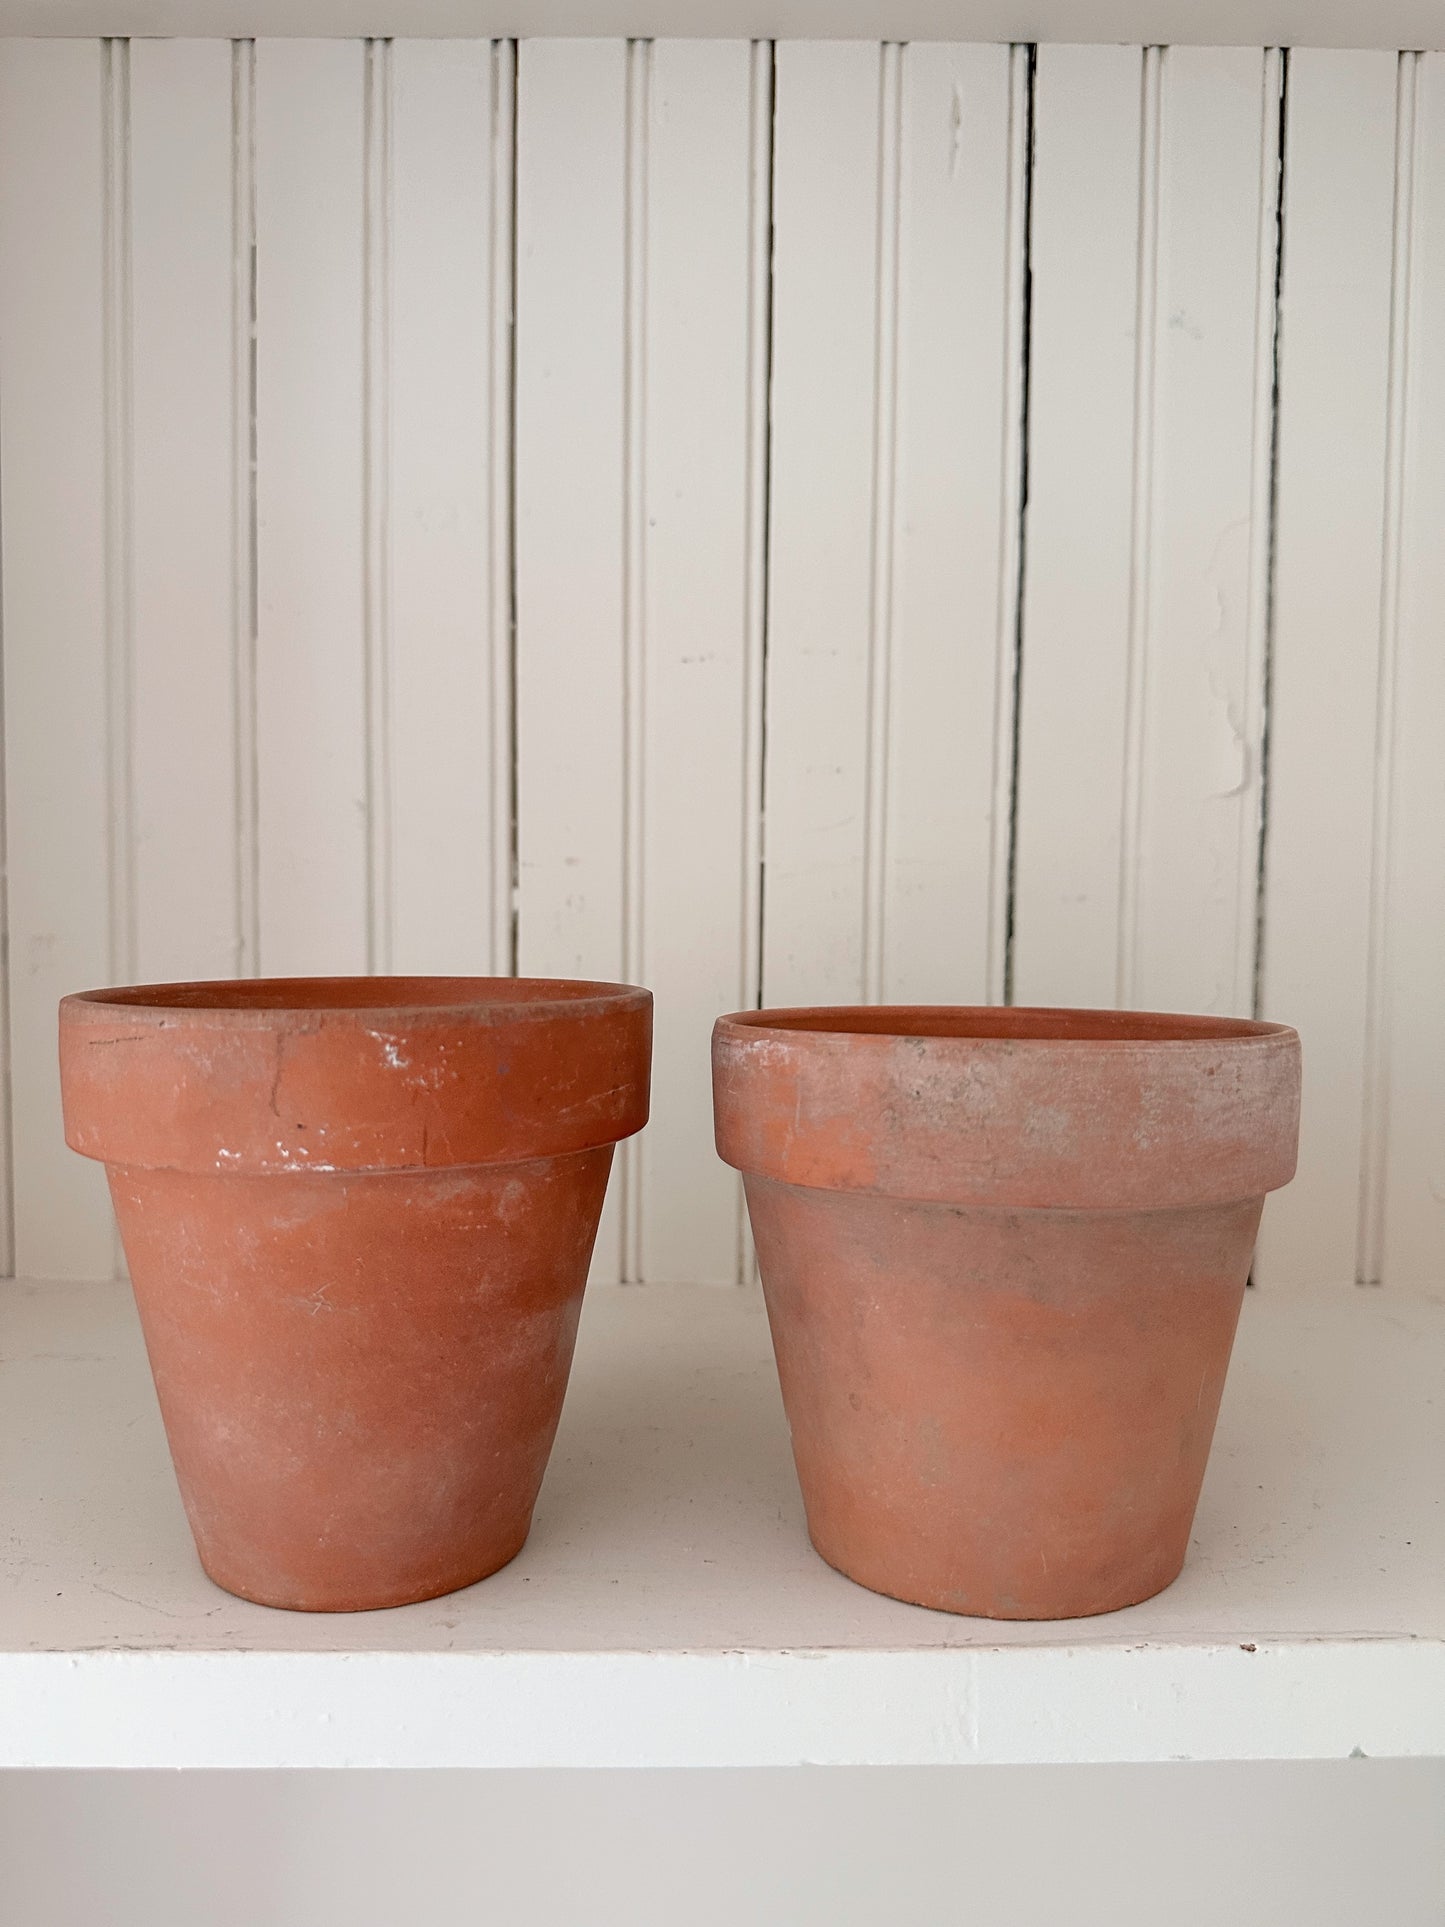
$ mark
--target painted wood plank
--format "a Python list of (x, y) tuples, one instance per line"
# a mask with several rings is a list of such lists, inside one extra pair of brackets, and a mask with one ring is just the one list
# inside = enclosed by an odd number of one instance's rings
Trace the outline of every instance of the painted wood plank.
[(256, 46), (257, 580), (258, 861), (262, 964), (267, 973), (363, 971), (370, 957), (367, 639), (364, 597), (364, 222), (366, 51), (359, 42), (262, 41)]
[(506, 971), (510, 963), (509, 558), (506, 541), (506, 442), (509, 432), (511, 54), (484, 42), (398, 40), (390, 46), (385, 228), (388, 302), (385, 372), (389, 437), (384, 524), (386, 547), (384, 696), (388, 754), (385, 800), (390, 896), (385, 908), (385, 958), (397, 970)]
[(233, 52), (225, 42), (146, 40), (131, 46), (131, 168), (133, 661), (132, 750), (135, 790), (135, 967), (142, 980), (231, 975), (244, 968), (240, 922), (239, 760), (254, 751), (238, 731), (238, 596), (247, 601), (244, 558), (234, 554), (236, 482), (233, 314), (238, 276), (250, 281), (244, 236), (233, 234)]
[(753, 277), (766, 274), (768, 177), (757, 151), (770, 115), (769, 51), (741, 42), (658, 42), (651, 49), (647, 92), (643, 485), (645, 490), (641, 729), (634, 782), (640, 813), (637, 973), (655, 992), (653, 1123), (639, 1144), (634, 1271), (645, 1280), (734, 1283), (740, 1267), (736, 1182), (713, 1149), (708, 1041), (713, 1017), (750, 999), (752, 976), (741, 951), (747, 899), (758, 883), (746, 864), (759, 797), (748, 790), (746, 745), (760, 638), (748, 626), (753, 573), (761, 574), (761, 501), (750, 481), (750, 436), (759, 430), (766, 365)]
[(1029, 489), (1020, 702), (1013, 994), (1019, 1004), (1113, 1005), (1118, 995), (1118, 942), (1122, 896), (1121, 829), (1127, 739), (1134, 531), (1143, 62), (1137, 47), (1041, 47), (1036, 74), (1032, 239)]
[(1136, 566), (1135, 592), (1144, 602), (1137, 630), (1135, 780), (1125, 799), (1119, 1001), (1145, 1007), (1250, 1014), (1254, 990), (1269, 535), (1280, 57), (1257, 50), (1169, 48), (1159, 60), (1156, 286), (1142, 306), (1152, 320), (1153, 384), (1141, 433), (1150, 435), (1147, 553)]
[[(1146, 50), (1140, 64), (1112, 49), (1049, 50), (1039, 58), (1028, 575), (1024, 639), (1015, 993), (1020, 1001), (1121, 1003), (1217, 1010), (1248, 1009), (1252, 1000), (1268, 524), (1278, 60), (1253, 51)], [(1110, 120), (1106, 139), (1091, 132), (1097, 114)]]
[(521, 43), (518, 67), (517, 501), (519, 956), (524, 971), (616, 977), (623, 969), (624, 727), (624, 476), (626, 50), (620, 43)]
[(95, 42), (7, 42), (0, 50), (0, 468), (4, 481), (3, 558), (11, 1091), (14, 1121), (15, 1259), (25, 1272), (56, 1277), (109, 1276), (114, 1256), (111, 1215), (102, 1171), (68, 1151), (62, 1139), (55, 1042), (56, 1000), (65, 992), (109, 981), (114, 970), (110, 822), (125, 819), (124, 799), (112, 797), (108, 739), (115, 678), (124, 666), (112, 658), (113, 552), (108, 562), (106, 335), (116, 311), (106, 272), (108, 210), (117, 210), (105, 187), (104, 103), (110, 54)]
[(1290, 61), (1286, 146), (1276, 542), (1262, 988), (1264, 1012), (1297, 1025), (1305, 1051), (1300, 1173), (1267, 1211), (1256, 1274), (1266, 1284), (1338, 1281), (1353, 1276), (1357, 1262), (1380, 636), (1398, 61), (1387, 54), (1296, 51)]
[(1389, 837), (1386, 941), (1375, 1016), (1380, 1028), (1382, 1097), (1379, 1142), (1373, 1147), (1382, 1198), (1379, 1276), (1388, 1287), (1435, 1287), (1445, 1271), (1445, 1022), (1440, 993), (1445, 977), (1445, 654), (1445, 546), (1440, 537), (1445, 524), (1445, 57), (1424, 55), (1414, 76), (1415, 139), (1408, 155), (1413, 191), (1405, 360), (1399, 375), (1403, 439), (1397, 647), (1392, 765), (1388, 774)]
[(886, 768), (881, 844), (878, 995), (891, 1002), (986, 1001), (1002, 992), (1017, 578), (1027, 54), (1002, 47), (914, 44), (903, 50), (898, 219), (896, 460), (888, 640)]
[[(522, 972), (620, 980), (627, 973), (627, 638), (630, 595), (627, 491), (629, 430), (637, 427), (626, 393), (629, 321), (627, 262), (629, 62), (638, 62), (622, 42), (523, 41), (518, 48), (517, 158), (516, 517), (518, 961)], [(622, 1173), (615, 1173), (593, 1264), (598, 1280), (622, 1275)]]
[(870, 729), (877, 487), (877, 437), (881, 119), (887, 99), (896, 153), (898, 50), (859, 43), (779, 43), (776, 53), (772, 419), (769, 566), (763, 997), (769, 1003), (856, 1001), (865, 994), (865, 913), (871, 785), (881, 773)]

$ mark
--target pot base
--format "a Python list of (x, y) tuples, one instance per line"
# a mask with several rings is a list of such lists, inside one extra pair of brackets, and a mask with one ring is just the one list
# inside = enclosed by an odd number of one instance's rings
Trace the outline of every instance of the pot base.
[(843, 1577), (875, 1593), (907, 1604), (956, 1616), (1015, 1622), (1048, 1622), (1099, 1617), (1145, 1602), (1168, 1589), (1181, 1575), (1185, 1557), (1161, 1561), (1161, 1577), (1145, 1582), (1137, 1579), (1096, 1603), (1083, 1598), (1071, 1599), (1066, 1608), (1052, 1611), (1040, 1610), (1036, 1603), (1028, 1609), (1015, 1609), (999, 1596), (973, 1596), (964, 1591), (899, 1590), (897, 1581), (862, 1564), (846, 1562), (846, 1557), (832, 1551), (809, 1530), (810, 1543), (823, 1561)]
[(360, 1613), (418, 1604), (465, 1590), (505, 1568), (522, 1552), (530, 1531), (530, 1520), (520, 1539), (500, 1556), (494, 1553), (434, 1581), (417, 1582), (359, 1597), (353, 1591), (320, 1593), (267, 1587), (244, 1575), (226, 1571), (221, 1562), (200, 1558), (201, 1567), (213, 1584), (236, 1597), (267, 1608), (312, 1613)]

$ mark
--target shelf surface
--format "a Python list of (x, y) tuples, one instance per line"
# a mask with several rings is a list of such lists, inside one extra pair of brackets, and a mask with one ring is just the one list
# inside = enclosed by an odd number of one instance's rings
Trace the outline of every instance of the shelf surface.
[(1445, 1297), (1353, 1292), (1248, 1297), (1188, 1566), (1174, 1587), (1147, 1604), (1090, 1621), (1017, 1625), (956, 1618), (876, 1597), (828, 1569), (807, 1543), (761, 1304), (754, 1293), (697, 1287), (600, 1288), (589, 1295), (566, 1412), (528, 1546), (512, 1566), (461, 1595), (385, 1613), (325, 1616), (279, 1613), (230, 1598), (201, 1575), (175, 1489), (133, 1307), (126, 1286), (0, 1283), (0, 1766), (646, 1766), (1299, 1758), (1445, 1753)]

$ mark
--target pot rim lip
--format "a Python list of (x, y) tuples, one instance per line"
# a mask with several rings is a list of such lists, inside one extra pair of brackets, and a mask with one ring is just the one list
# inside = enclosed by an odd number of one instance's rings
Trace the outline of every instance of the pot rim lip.
[[(1270, 1021), (1203, 1014), (1061, 1006), (917, 1004), (842, 1004), (766, 1008), (730, 1013), (717, 1019), (714, 1035), (748, 1041), (837, 1043), (858, 1040), (884, 1045), (903, 1042), (945, 1048), (1074, 1051), (1084, 1054), (1141, 1049), (1171, 1051), (1201, 1046), (1238, 1046), (1299, 1042), (1294, 1027)], [(1065, 1034), (1067, 1025), (1083, 1026), (1087, 1034)], [(1013, 1030), (1010, 1019), (1037, 1020)]]
[[(201, 979), (107, 987), (71, 993), (60, 999), (61, 1023), (95, 1021), (150, 1022), (157, 1028), (211, 1027), (266, 1030), (318, 1020), (361, 1027), (390, 1022), (410, 1026), (444, 1023), (506, 1023), (558, 1017), (586, 1018), (651, 1006), (653, 993), (643, 987), (600, 980), (541, 977), (425, 974), (324, 973), (312, 975)], [(377, 995), (357, 998), (335, 992), (370, 985)]]

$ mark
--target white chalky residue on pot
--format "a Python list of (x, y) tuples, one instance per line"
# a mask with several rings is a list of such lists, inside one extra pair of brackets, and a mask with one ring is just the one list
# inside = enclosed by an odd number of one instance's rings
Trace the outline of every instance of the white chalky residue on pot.
[(404, 1055), (395, 1039), (386, 1033), (370, 1030), (366, 1034), (381, 1045), (384, 1060), (391, 1068), (402, 1069), (409, 1067), (411, 1060), (409, 1056)]

